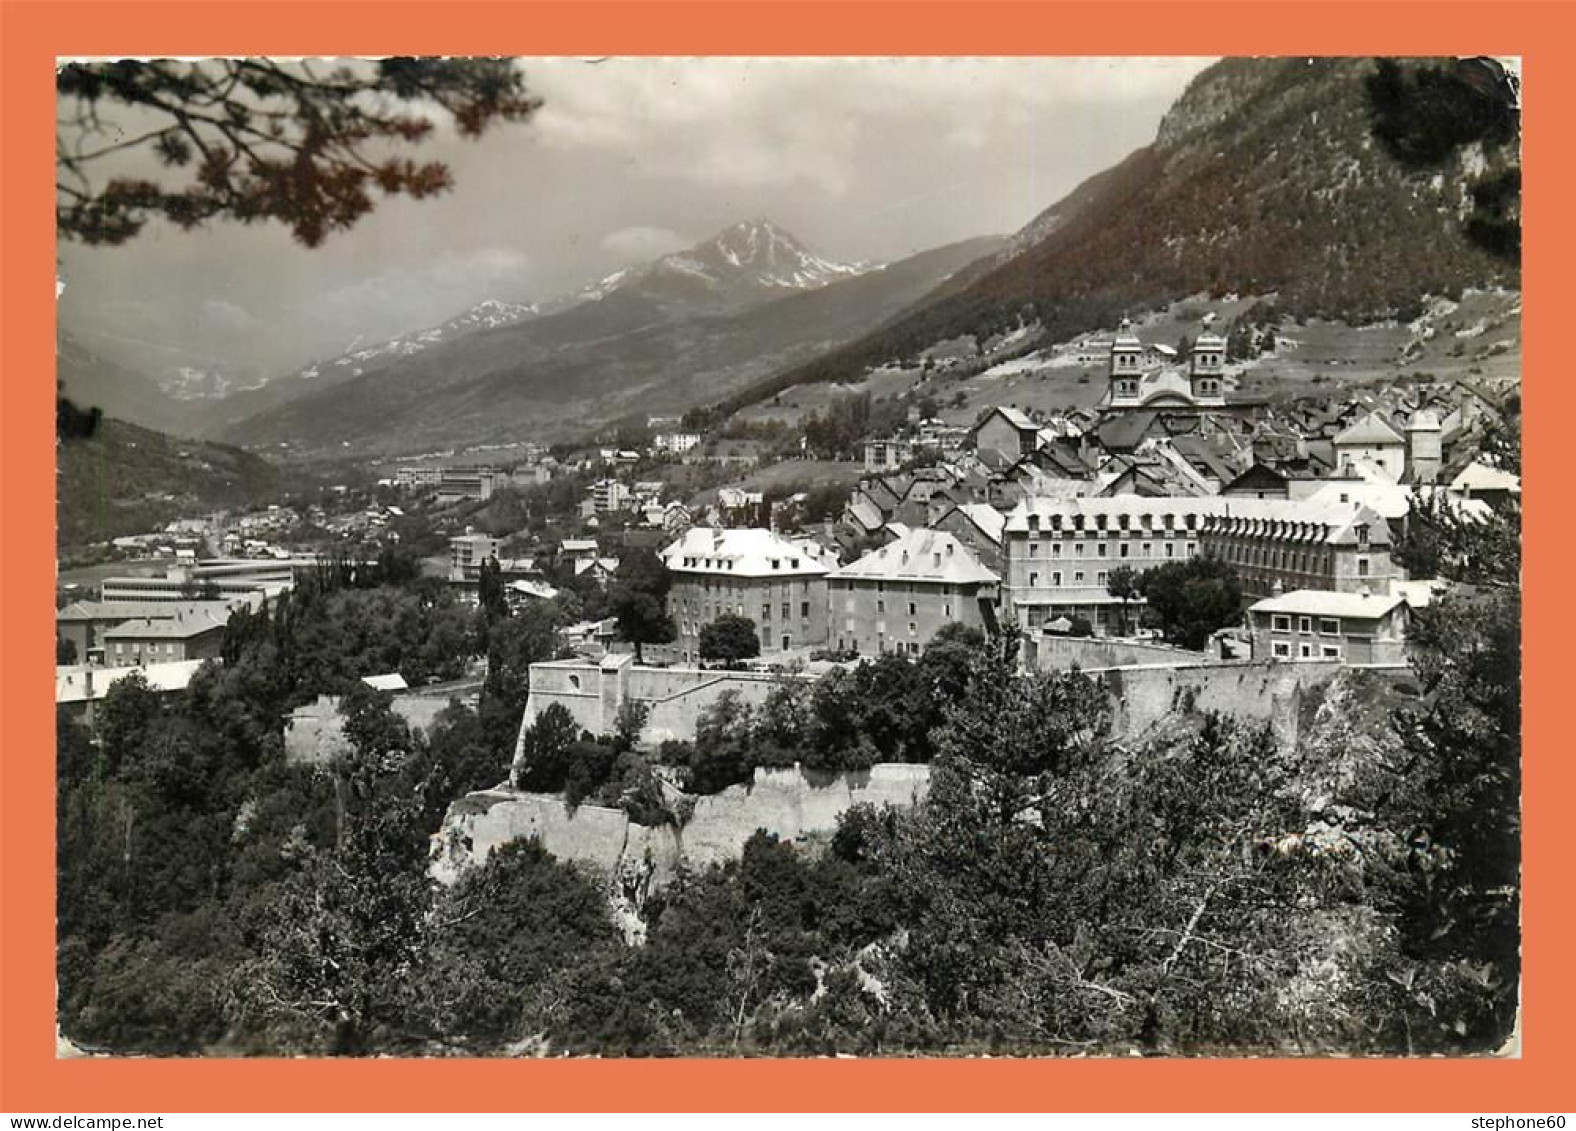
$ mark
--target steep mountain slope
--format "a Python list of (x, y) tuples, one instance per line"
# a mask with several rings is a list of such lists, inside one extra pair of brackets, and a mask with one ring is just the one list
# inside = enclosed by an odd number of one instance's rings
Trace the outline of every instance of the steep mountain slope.
[(828, 263), (809, 254), (778, 230), (759, 224), (734, 228), (697, 252), (670, 256), (640, 271), (609, 280), (601, 296), (554, 315), (474, 333), (393, 361), (383, 368), (242, 421), (225, 434), (240, 443), (288, 443), (299, 451), (344, 450), (390, 453), (509, 438), (565, 436), (625, 415), (683, 409), (727, 395), (756, 380), (871, 330), (965, 265), (1000, 248), (999, 238), (966, 241), (872, 270)]
[(280, 471), (258, 456), (225, 445), (180, 439), (117, 419), (105, 419), (93, 438), (68, 440), (57, 448), (57, 543), (62, 549), (160, 528), (172, 518), (207, 508), (262, 504), (278, 499)]
[(1122, 315), (1195, 293), (1274, 294), (1287, 314), (1340, 318), (1353, 323), (1414, 311), (1422, 295), (1457, 295), (1464, 287), (1519, 286), (1518, 268), (1467, 237), (1465, 222), (1477, 206), (1473, 189), (1520, 162), (1515, 144), (1463, 144), (1430, 167), (1402, 163), (1377, 137), (1367, 83), (1377, 65), (1364, 59), (1233, 59), (1220, 62), (1197, 77), (1160, 125), (1155, 143), (1087, 182), (1019, 232), (1000, 261), (955, 278), (873, 335), (772, 379), (731, 402), (740, 404), (800, 383), (843, 379), (962, 334), (984, 335), (1037, 319), (1049, 341), (1117, 322)]
[[(377, 342), (355, 342), (341, 355), (315, 362), (292, 374), (203, 403), (190, 415), (199, 422), (202, 434), (221, 435), (233, 425), (296, 400), (398, 364), (404, 360), (476, 332), (510, 326), (617, 298), (623, 308), (641, 310), (640, 319), (735, 310), (852, 277), (871, 269), (871, 265), (833, 263), (809, 251), (790, 234), (762, 219), (734, 225), (701, 244), (647, 263), (630, 266), (579, 289), (542, 302), (522, 304), (488, 300), (440, 324)], [(595, 312), (574, 325), (591, 327), (593, 336), (618, 331), (627, 316), (622, 309), (608, 316), (609, 327), (597, 331)]]
[(63, 384), (64, 395), (81, 408), (99, 407), (106, 415), (148, 426), (183, 432), (192, 422), (192, 415), (186, 406), (166, 393), (155, 379), (142, 372), (106, 358), (63, 329), (57, 336), (57, 377)]

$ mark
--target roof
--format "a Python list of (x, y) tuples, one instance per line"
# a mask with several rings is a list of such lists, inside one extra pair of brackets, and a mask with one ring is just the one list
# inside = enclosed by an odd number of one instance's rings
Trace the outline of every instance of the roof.
[(1022, 411), (1012, 407), (996, 406), (992, 414), (988, 415), (979, 427), (986, 423), (995, 415), (1000, 415), (1013, 427), (1022, 431), (1038, 431), (1040, 426)]
[(1223, 513), (1229, 504), (1238, 504), (1246, 501), (1214, 496), (1144, 496), (1125, 494), (1109, 496), (1056, 498), (1031, 497), (1023, 500), (1005, 517), (1004, 529), (1007, 533), (1028, 531), (1028, 518), (1032, 515), (1045, 519), (1053, 515), (1068, 517), (1080, 515), (1090, 519), (1102, 515), (1114, 520), (1122, 516), (1213, 516)]
[(1333, 442), (1339, 446), (1364, 445), (1387, 445), (1404, 446), (1405, 439), (1377, 412), (1371, 412), (1335, 436)]
[(220, 617), (204, 612), (189, 614), (182, 613), (174, 617), (160, 618), (137, 618), (122, 622), (104, 632), (103, 640), (138, 639), (185, 639), (215, 631), (223, 631), (228, 623), (228, 610)]
[(1408, 486), (1384, 482), (1355, 482), (1338, 480), (1321, 487), (1306, 497), (1305, 502), (1321, 504), (1360, 504), (1371, 509), (1386, 519), (1402, 519), (1410, 512), (1413, 492)]
[(1303, 537), (1334, 545), (1344, 545), (1358, 543), (1358, 526), (1367, 526), (1370, 545), (1387, 548), (1391, 542), (1388, 523), (1374, 510), (1360, 502), (1318, 501), (1311, 499), (1255, 499), (1230, 497), (1219, 499), (1223, 506), (1206, 520), (1206, 528), (1220, 533), (1271, 534), (1278, 536), (1296, 536), (1300, 527)]
[(693, 527), (659, 555), (669, 570), (677, 573), (714, 574), (749, 577), (824, 575), (829, 571), (809, 547), (795, 544), (774, 531), (758, 528), (721, 529)]
[(390, 673), (363, 677), (361, 682), (375, 690), (385, 691), (402, 690), (408, 689), (408, 683), (399, 672)]
[(591, 552), (595, 553), (599, 547), (596, 539), (566, 539), (561, 544), (561, 550), (565, 553)]
[(958, 504), (955, 509), (960, 512), (994, 542), (1000, 543), (1007, 517), (990, 504)]
[(1322, 590), (1304, 589), (1261, 600), (1251, 606), (1249, 612), (1336, 617), (1362, 619), (1378, 619), (1406, 602), (1401, 594), (1370, 595)]
[(154, 691), (169, 692), (183, 690), (206, 660), (187, 660), (155, 664), (110, 668), (78, 666), (56, 667), (56, 703), (76, 703), (103, 699), (112, 685), (139, 671)]
[(236, 605), (229, 601), (199, 601), (193, 602), (114, 600), (108, 601), (77, 601), (56, 612), (56, 622), (120, 621), (142, 618), (163, 619), (172, 618), (181, 613), (192, 614), (206, 612), (225, 619)]
[(1000, 581), (999, 576), (984, 567), (957, 538), (948, 533), (920, 527), (830, 574), (829, 580), (881, 580), (960, 584), (994, 584)]
[(1455, 491), (1469, 492), (1476, 491), (1503, 491), (1519, 493), (1521, 486), (1519, 477), (1511, 472), (1492, 467), (1479, 460), (1474, 460), (1450, 481), (1450, 488)]

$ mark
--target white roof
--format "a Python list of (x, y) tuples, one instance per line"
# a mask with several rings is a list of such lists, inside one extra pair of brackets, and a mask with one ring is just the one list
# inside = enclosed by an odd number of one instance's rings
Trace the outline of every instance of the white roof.
[(853, 580), (857, 579), (964, 584), (995, 584), (1001, 579), (986, 568), (952, 534), (920, 527), (830, 574), (830, 580)]
[(1322, 590), (1304, 589), (1261, 600), (1250, 607), (1250, 612), (1369, 619), (1378, 619), (1406, 601), (1401, 594), (1370, 595)]
[(1514, 492), (1519, 493), (1521, 484), (1518, 476), (1511, 472), (1492, 467), (1478, 460), (1473, 460), (1449, 483), (1453, 491), (1480, 491), (1489, 490)]
[(386, 691), (408, 690), (408, 683), (399, 672), (392, 673), (363, 677), (361, 682), (375, 690)]
[(994, 541), (1000, 542), (1007, 517), (990, 504), (966, 503), (958, 505), (956, 509), (967, 517), (989, 537)]
[(1413, 493), (1409, 487), (1389, 482), (1367, 482), (1337, 481), (1316, 490), (1302, 501), (1318, 505), (1362, 504), (1388, 520), (1404, 518), (1410, 510)]
[(169, 692), (184, 689), (205, 660), (188, 660), (155, 664), (114, 668), (78, 666), (56, 666), (56, 703), (72, 703), (103, 699), (113, 684), (135, 672), (141, 672), (153, 690)]
[(713, 574), (749, 577), (808, 575), (821, 576), (829, 570), (808, 547), (796, 544), (774, 531), (758, 528), (725, 529), (693, 527), (659, 555), (669, 570), (678, 573)]
[(508, 584), (508, 589), (522, 595), (538, 599), (549, 600), (558, 595), (558, 590), (547, 583), (523, 580), (516, 580)]

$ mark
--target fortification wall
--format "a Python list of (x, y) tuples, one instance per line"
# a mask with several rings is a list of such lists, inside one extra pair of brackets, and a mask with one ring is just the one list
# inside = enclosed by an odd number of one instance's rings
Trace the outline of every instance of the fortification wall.
[[(756, 769), (752, 783), (696, 799), (692, 816), (682, 829), (634, 825), (623, 812), (583, 805), (569, 814), (561, 797), (501, 789), (472, 794), (455, 802), (436, 840), (432, 872), (441, 882), (453, 882), (462, 869), (512, 840), (535, 837), (559, 859), (591, 863), (626, 886), (666, 883), (682, 862), (696, 867), (733, 858), (758, 828), (790, 840), (834, 830), (839, 814), (858, 803), (912, 805), (928, 793), (929, 766), (884, 763), (859, 773), (818, 774), (800, 769)], [(1344, 669), (1336, 662), (1245, 661), (1231, 663), (1117, 667), (1085, 671), (1105, 684), (1113, 705), (1112, 736), (1119, 741), (1135, 739), (1175, 711), (1215, 711), (1270, 724), (1282, 745), (1295, 744), (1304, 699)], [(666, 704), (677, 704), (658, 735), (692, 739), (695, 714), (727, 689), (759, 699), (774, 678), (753, 673), (717, 673), (686, 669), (631, 669), (621, 664), (622, 686), (658, 711)], [(595, 731), (603, 724), (583, 704), (607, 701), (605, 676), (595, 664), (534, 665), (526, 725), (548, 702), (563, 702), (580, 724)], [(582, 677), (578, 688), (568, 681), (571, 674)]]
[(1076, 666), (1083, 669), (1123, 667), (1145, 665), (1188, 666), (1206, 663), (1207, 654), (1156, 643), (1088, 637), (1082, 638), (1047, 634), (1026, 639), (1026, 664), (1040, 670), (1063, 670)]
[(561, 860), (591, 864), (609, 877), (627, 877), (637, 884), (660, 885), (670, 880), (682, 862), (696, 868), (738, 857), (750, 836), (760, 829), (788, 840), (834, 831), (839, 814), (860, 803), (910, 806), (925, 795), (929, 784), (929, 766), (883, 763), (858, 773), (818, 774), (798, 769), (757, 769), (750, 786), (733, 786), (715, 795), (696, 798), (693, 813), (682, 829), (634, 824), (623, 811), (584, 805), (569, 813), (561, 796), (497, 789), (472, 794), (454, 803), (434, 844), (432, 875), (442, 883), (452, 883), (469, 864), (484, 862), (493, 850), (515, 840), (537, 837), (544, 849)]
[(760, 703), (777, 680), (784, 678), (808, 678), (749, 671), (720, 671), (686, 667), (636, 667), (631, 656), (617, 655), (597, 663), (567, 661), (531, 665), (531, 687), (522, 722), (522, 731), (554, 702), (566, 709), (579, 727), (597, 734), (612, 732), (619, 705), (628, 698), (647, 706), (648, 716), (641, 738), (651, 744), (670, 739), (692, 740), (700, 713), (726, 691), (734, 691), (745, 703)]

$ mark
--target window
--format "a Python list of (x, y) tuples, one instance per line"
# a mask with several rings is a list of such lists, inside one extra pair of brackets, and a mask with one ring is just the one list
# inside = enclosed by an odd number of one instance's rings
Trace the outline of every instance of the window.
[(810, 614), (810, 602), (805, 601), (801, 603), (801, 612), (800, 614), (802, 618), (808, 618)]
[(1369, 576), (1369, 559), (1365, 557), (1357, 558), (1357, 571), (1359, 577), (1365, 577)]
[(1319, 629), (1321, 635), (1339, 635), (1340, 631), (1340, 623), (1338, 619), (1334, 618), (1321, 618), (1320, 622)]
[(950, 620), (952, 616), (952, 606), (950, 602), (944, 603), (944, 617)]
[(1051, 553), (1053, 557), (1057, 557), (1061, 556), (1062, 546), (1060, 542), (1056, 542), (1051, 544)]
[(781, 610), (781, 615), (784, 620), (786, 620), (790, 618), (792, 614), (791, 610), (792, 610), (791, 602), (785, 602), (782, 603)]
[(1083, 584), (1085, 580), (1085, 573), (1082, 571), (1075, 571), (1074, 576), (1074, 584)]
[(1313, 654), (1313, 645), (1310, 643), (1301, 643), (1299, 646), (1299, 653), (1300, 657), (1305, 659), (1312, 658)]
[(1271, 616), (1271, 625), (1272, 631), (1279, 632), (1291, 632), (1291, 617), (1287, 615), (1276, 614)]
[(1152, 544), (1145, 542), (1142, 547), (1142, 556), (1147, 558), (1153, 556), (1153, 549)]
[(1290, 658), (1290, 643), (1282, 641), (1277, 641), (1272, 644), (1272, 655), (1278, 658)]
[(1054, 571), (1051, 576), (1051, 582), (1052, 586), (1062, 586), (1063, 573), (1059, 571)]
[(912, 601), (908, 603), (908, 615), (913, 616), (917, 615), (917, 610), (916, 603)]
[(1029, 577), (1028, 584), (1032, 587), (1038, 586), (1039, 582), (1039, 576), (1038, 572), (1030, 572), (1028, 576)]
[(1165, 544), (1165, 555), (1168, 559), (1174, 557), (1174, 544), (1168, 540)]
[(1313, 630), (1311, 617), (1300, 617), (1298, 632), (1305, 634), (1311, 634)]
[(1119, 544), (1119, 557), (1126, 558), (1129, 556), (1130, 545), (1126, 543)]
[(771, 605), (767, 603), (762, 605), (762, 621), (768, 621), (771, 619)]
[(1107, 571), (1097, 571), (1096, 578), (1097, 584), (1102, 585), (1107, 584), (1109, 575)]
[(885, 604), (884, 600), (878, 599), (877, 604), (877, 613), (885, 613)]
[(1028, 557), (1038, 557), (1039, 546), (1038, 543), (1032, 541), (1028, 543)]
[(1321, 653), (1324, 659), (1339, 659), (1341, 655), (1341, 651), (1339, 646), (1331, 645), (1321, 645)]
[(908, 627), (910, 635), (917, 635), (917, 623), (910, 621)]
[(1107, 555), (1107, 546), (1103, 542), (1096, 545), (1096, 556), (1103, 557)]
[(1074, 547), (1074, 555), (1080, 557), (1084, 556), (1085, 551), (1084, 544), (1078, 542)]

